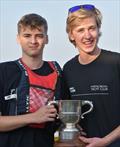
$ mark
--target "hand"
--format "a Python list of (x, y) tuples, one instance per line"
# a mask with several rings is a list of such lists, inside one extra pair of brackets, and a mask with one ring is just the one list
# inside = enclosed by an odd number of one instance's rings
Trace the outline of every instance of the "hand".
[(57, 113), (57, 111), (53, 105), (48, 105), (50, 106), (47, 105), (45, 106), (44, 106), (37, 110), (36, 112), (30, 114), (33, 116), (31, 116), (33, 121), (32, 123), (41, 123), (50, 121), (54, 121)]
[(76, 124), (76, 126), (79, 130), (81, 136), (86, 136), (87, 135), (84, 131), (82, 127), (78, 124)]
[(88, 138), (81, 136), (78, 138), (82, 141), (86, 144), (87, 144), (86, 147), (106, 147), (107, 146), (103, 139), (103, 138), (94, 137), (92, 138)]

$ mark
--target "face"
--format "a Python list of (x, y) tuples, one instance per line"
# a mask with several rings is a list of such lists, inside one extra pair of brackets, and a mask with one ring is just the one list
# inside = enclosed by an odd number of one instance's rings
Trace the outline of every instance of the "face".
[(72, 32), (68, 35), (70, 35), (70, 39), (75, 41), (76, 46), (78, 49), (80, 54), (84, 53), (85, 54), (90, 54), (94, 53), (97, 49), (97, 44), (99, 36), (99, 30), (97, 26), (96, 21), (94, 17), (89, 17), (91, 18), (86, 18), (84, 19), (80, 22), (79, 23), (77, 27), (73, 28)]
[(22, 28), (21, 29), (20, 33), (18, 34), (17, 39), (19, 43), (21, 46), (22, 50), (22, 54), (23, 56), (34, 57), (41, 56), (43, 51), (43, 49), (45, 45), (46, 44), (48, 43), (48, 39), (43, 26), (39, 28), (41, 29), (40, 30), (36, 29), (32, 29), (28, 27)]

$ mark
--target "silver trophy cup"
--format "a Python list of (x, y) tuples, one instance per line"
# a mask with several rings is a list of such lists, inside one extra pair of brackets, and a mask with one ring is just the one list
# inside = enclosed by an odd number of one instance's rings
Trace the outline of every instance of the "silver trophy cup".
[[(63, 123), (63, 126), (62, 124), (59, 131), (60, 135), (60, 141), (64, 141), (71, 140), (75, 138), (79, 135), (80, 131), (77, 127), (77, 123), (81, 120), (79, 119), (83, 119), (85, 114), (86, 114), (92, 111), (93, 109), (93, 105), (91, 101), (77, 100), (60, 100), (59, 102), (58, 100), (59, 112), (59, 117)], [(89, 105), (89, 110), (85, 111), (87, 112), (81, 113), (82, 106), (84, 106), (85, 105)]]

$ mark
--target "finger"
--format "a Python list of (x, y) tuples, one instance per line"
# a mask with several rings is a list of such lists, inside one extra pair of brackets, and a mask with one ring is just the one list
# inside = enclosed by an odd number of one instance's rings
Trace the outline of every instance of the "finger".
[(46, 120), (49, 121), (55, 121), (55, 119), (51, 117), (50, 117)]
[(56, 116), (57, 115), (57, 111), (54, 107), (53, 105), (53, 107), (49, 107), (47, 108), (47, 112), (46, 113), (50, 114), (54, 114)]
[(87, 134), (85, 132), (81, 131), (80, 132), (81, 136), (86, 136)]
[(79, 124), (76, 125), (76, 126), (79, 130), (81, 136), (86, 136), (87, 135)]
[(89, 139), (85, 137), (81, 136), (79, 136), (79, 139), (85, 143), (89, 143)]
[(47, 105), (46, 107), (49, 109), (53, 109), (54, 107), (54, 105)]
[(56, 116), (52, 114), (51, 113), (48, 117), (48, 121), (55, 121), (55, 118)]
[(56, 113), (50, 113), (49, 116), (51, 118), (56, 118)]

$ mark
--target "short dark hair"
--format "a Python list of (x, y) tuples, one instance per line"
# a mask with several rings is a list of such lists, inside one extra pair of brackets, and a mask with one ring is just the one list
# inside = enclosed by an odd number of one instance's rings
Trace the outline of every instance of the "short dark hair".
[(32, 14), (27, 14), (22, 17), (18, 22), (17, 26), (18, 30), (18, 33), (20, 33), (22, 27), (30, 27), (32, 29), (36, 29), (37, 28), (38, 29), (42, 26), (44, 26), (46, 34), (47, 34), (48, 29), (48, 25), (46, 19), (41, 16), (37, 14), (31, 13)]

